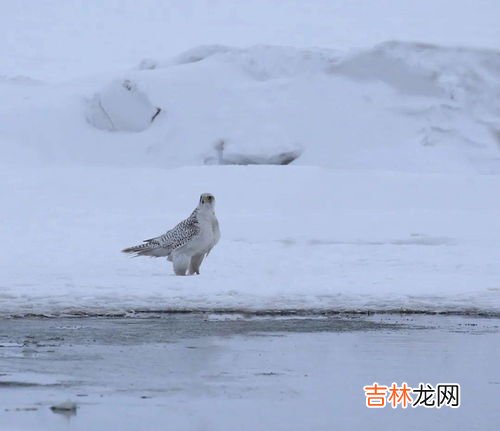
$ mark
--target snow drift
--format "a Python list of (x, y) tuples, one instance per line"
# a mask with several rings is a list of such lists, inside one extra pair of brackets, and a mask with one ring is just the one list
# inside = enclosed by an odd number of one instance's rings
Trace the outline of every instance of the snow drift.
[[(259, 46), (248, 48), (220, 46), (198, 47), (169, 60), (150, 59), (143, 66), (114, 77), (63, 85), (11, 86), (8, 91), (19, 100), (3, 109), (4, 133), (9, 139), (31, 147), (45, 158), (97, 164), (132, 165), (173, 167), (188, 164), (278, 164), (319, 165), (333, 168), (411, 171), (416, 172), (499, 172), (500, 88), (500, 53), (488, 50), (442, 47), (413, 43), (390, 42), (363, 51), (345, 53), (324, 49), (300, 49), (288, 47)], [(22, 99), (27, 94), (35, 94), (39, 101), (36, 106)], [(74, 96), (83, 100), (91, 98), (84, 112)], [(224, 142), (224, 156), (220, 155), (218, 142)], [(168, 115), (158, 114), (158, 107), (166, 108)], [(112, 137), (108, 130), (123, 132)], [(83, 117), (98, 129), (89, 128)], [(51, 102), (44, 106), (42, 101), (51, 98)], [(29, 123), (31, 128), (17, 127)]]

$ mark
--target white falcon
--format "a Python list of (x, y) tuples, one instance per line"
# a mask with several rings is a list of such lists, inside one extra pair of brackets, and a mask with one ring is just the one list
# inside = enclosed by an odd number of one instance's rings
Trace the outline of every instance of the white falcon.
[(205, 193), (200, 196), (199, 203), (190, 216), (162, 235), (151, 239), (145, 240), (143, 244), (123, 249), (123, 253), (134, 253), (138, 256), (164, 257), (173, 262), (175, 275), (199, 274), (201, 264), (204, 258), (218, 242), (220, 238), (219, 224), (214, 212), (215, 198), (211, 193)]

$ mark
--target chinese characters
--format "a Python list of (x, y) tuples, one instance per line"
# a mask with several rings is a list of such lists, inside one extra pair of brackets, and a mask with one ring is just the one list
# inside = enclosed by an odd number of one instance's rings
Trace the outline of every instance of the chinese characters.
[(366, 399), (366, 406), (369, 408), (384, 408), (387, 404), (393, 408), (400, 407), (404, 409), (410, 406), (413, 408), (419, 407), (432, 408), (439, 408), (443, 407), (458, 408), (460, 405), (460, 385), (456, 383), (440, 383), (434, 386), (428, 383), (421, 383), (415, 388), (409, 387), (405, 381), (399, 386), (393, 382), (391, 386), (384, 386), (375, 382), (371, 385), (364, 386), (364, 390)]

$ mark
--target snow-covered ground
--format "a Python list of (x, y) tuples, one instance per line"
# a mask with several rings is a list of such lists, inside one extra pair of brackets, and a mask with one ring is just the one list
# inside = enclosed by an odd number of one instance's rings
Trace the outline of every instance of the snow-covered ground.
[[(0, 315), (35, 313), (119, 313), (137, 310), (214, 309), (267, 310), (411, 310), (500, 313), (500, 68), (498, 3), (385, 1), (365, 4), (354, 2), (149, 2), (85, 2), (85, 8), (69, 2), (15, 2), (3, 8), (0, 24), (7, 36), (0, 39)], [(200, 277), (175, 278), (165, 260), (130, 259), (118, 250), (164, 232), (191, 212), (201, 192), (215, 193), (223, 240), (204, 263)]]
[[(210, 166), (171, 169), (88, 167), (21, 169), (5, 169), (0, 185), (1, 195), (9, 197), (2, 205), (2, 224), (5, 233), (0, 262), (0, 309), (2, 313), (103, 312), (149, 309), (159, 310), (192, 308), (283, 309), (383, 310), (403, 308), (433, 310), (475, 310), (500, 311), (499, 228), (500, 202), (495, 198), (500, 182), (497, 176), (338, 171), (324, 168), (293, 166), (215, 167)], [(131, 258), (118, 252), (123, 248), (160, 233), (187, 215), (197, 203), (197, 194), (210, 189), (217, 197), (222, 240), (203, 264), (201, 276), (176, 278), (165, 259)]]

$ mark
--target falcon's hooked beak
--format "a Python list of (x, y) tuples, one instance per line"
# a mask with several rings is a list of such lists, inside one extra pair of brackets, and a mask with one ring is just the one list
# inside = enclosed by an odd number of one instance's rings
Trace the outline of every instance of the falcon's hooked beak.
[(200, 204), (202, 205), (206, 204), (213, 205), (215, 202), (215, 198), (212, 194), (208, 193), (203, 193), (200, 197)]

